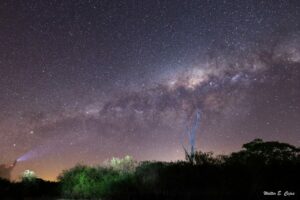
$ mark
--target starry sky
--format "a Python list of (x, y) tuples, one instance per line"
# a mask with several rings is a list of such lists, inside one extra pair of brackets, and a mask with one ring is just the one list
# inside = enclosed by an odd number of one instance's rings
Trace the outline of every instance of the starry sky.
[(276, 140), (300, 146), (300, 3), (296, 0), (260, 1), (225, 1), (139, 0), (118, 1), (110, 0), (75, 0), (27, 1), (0, 0), (0, 163), (8, 163), (25, 154), (27, 159), (18, 163), (13, 172), (14, 180), (26, 169), (34, 170), (41, 178), (54, 180), (61, 170), (69, 168), (80, 162), (91, 165), (97, 165), (110, 158), (131, 155), (138, 160), (175, 160), (184, 159), (182, 144), (188, 145), (187, 127), (190, 127), (197, 108), (201, 113), (200, 127), (197, 131), (197, 148), (203, 151), (212, 151), (218, 154), (226, 154), (240, 149), (242, 144), (256, 138), (267, 140)]

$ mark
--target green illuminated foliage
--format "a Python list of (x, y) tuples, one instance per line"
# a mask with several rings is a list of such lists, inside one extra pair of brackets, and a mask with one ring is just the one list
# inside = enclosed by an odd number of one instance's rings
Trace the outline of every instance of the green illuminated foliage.
[(21, 178), (23, 182), (34, 182), (37, 178), (37, 177), (34, 171), (30, 170), (26, 170), (22, 173)]
[(134, 176), (132, 172), (135, 167), (135, 161), (133, 161), (132, 157), (128, 156), (122, 159), (113, 158), (109, 163), (109, 167), (91, 167), (82, 165), (78, 165), (73, 168), (63, 172), (58, 178), (61, 184), (62, 194), (63, 196), (71, 198), (99, 198), (103, 197), (121, 195), (122, 193), (126, 193), (130, 192), (130, 188), (134, 180)]

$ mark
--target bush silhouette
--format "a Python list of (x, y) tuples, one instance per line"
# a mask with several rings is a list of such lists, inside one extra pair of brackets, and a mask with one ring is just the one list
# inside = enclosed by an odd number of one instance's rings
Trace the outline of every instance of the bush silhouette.
[(21, 199), (24, 197), (30, 197), (35, 198), (57, 196), (69, 198), (92, 199), (187, 199), (227, 199), (231, 198), (244, 199), (264, 199), (263, 191), (291, 191), (296, 193), (295, 199), (299, 196), (300, 180), (299, 172), (300, 164), (299, 148), (289, 144), (277, 142), (266, 142), (260, 139), (256, 139), (248, 143), (244, 144), (242, 150), (228, 155), (214, 156), (212, 152), (208, 152), (194, 151), (193, 160), (170, 162), (144, 161), (138, 164), (130, 157), (126, 159), (112, 159), (110, 163), (104, 167), (93, 167), (81, 165), (77, 165), (70, 169), (62, 172), (58, 179), (58, 183), (47, 182), (37, 178), (34, 182), (25, 181), (12, 183), (6, 180), (0, 179), (0, 193), (1, 197), (16, 199)]

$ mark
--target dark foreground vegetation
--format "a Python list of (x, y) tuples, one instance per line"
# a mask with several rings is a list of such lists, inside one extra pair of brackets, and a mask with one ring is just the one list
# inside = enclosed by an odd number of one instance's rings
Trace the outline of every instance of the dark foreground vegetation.
[[(233, 153), (228, 156), (215, 156), (211, 153), (196, 152), (194, 155), (187, 155), (187, 161), (181, 161), (169, 163), (165, 162), (152, 162), (148, 161), (137, 164), (129, 156), (122, 159), (114, 159), (109, 162), (106, 167), (93, 167), (78, 165), (71, 169), (64, 171), (59, 177), (57, 182), (46, 182), (40, 179), (24, 179), (20, 182), (14, 183), (4, 180), (0, 180), (0, 191), (1, 199), (9, 199), (27, 197), (35, 198), (52, 197), (56, 198), (79, 199), (250, 199), (299, 199), (300, 185), (300, 162), (299, 149), (289, 144), (276, 142), (263, 142), (260, 138), (243, 145), (243, 150)], [(269, 195), (264, 195), (264, 191), (269, 193)], [(273, 191), (276, 194), (270, 195)]]

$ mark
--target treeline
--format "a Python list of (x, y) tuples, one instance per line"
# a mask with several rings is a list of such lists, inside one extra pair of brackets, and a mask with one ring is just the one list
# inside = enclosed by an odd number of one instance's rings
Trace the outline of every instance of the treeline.
[(37, 178), (33, 180), (29, 181), (23, 180), (20, 182), (11, 182), (5, 179), (0, 179), (0, 199), (2, 200), (19, 199), (17, 200), (28, 199), (33, 198), (40, 199), (44, 197), (47, 198), (52, 198), (50, 197), (56, 198), (60, 196), (60, 191), (61, 193), (60, 187), (58, 182), (55, 182), (45, 181), (41, 179)]
[[(300, 164), (299, 148), (285, 143), (275, 142), (265, 142), (259, 139), (257, 139), (243, 145), (243, 150), (231, 154), (227, 156), (215, 156), (211, 153), (197, 152), (193, 155), (186, 154), (186, 161), (170, 162), (152, 162), (148, 161), (140, 163), (135, 162), (132, 158), (127, 156), (123, 159), (113, 159), (104, 166), (100, 167), (91, 167), (82, 165), (78, 165), (71, 169), (62, 172), (58, 179), (58, 183), (51, 183), (46, 187), (53, 188), (47, 191), (54, 195), (66, 198), (91, 199), (206, 199), (228, 199), (232, 198), (245, 199), (263, 199), (271, 197), (264, 195), (264, 192), (275, 192), (282, 191), (282, 196), (286, 190), (290, 193), (288, 199), (294, 199), (299, 198), (300, 180), (299, 172)], [(26, 184), (32, 184), (31, 181), (13, 184), (23, 184), (22, 187), (32, 188), (37, 187), (35, 190), (44, 189), (36, 186), (26, 186)], [(36, 184), (46, 186), (47, 182), (39, 183)], [(0, 187), (0, 194), (3, 194), (2, 184)]]

